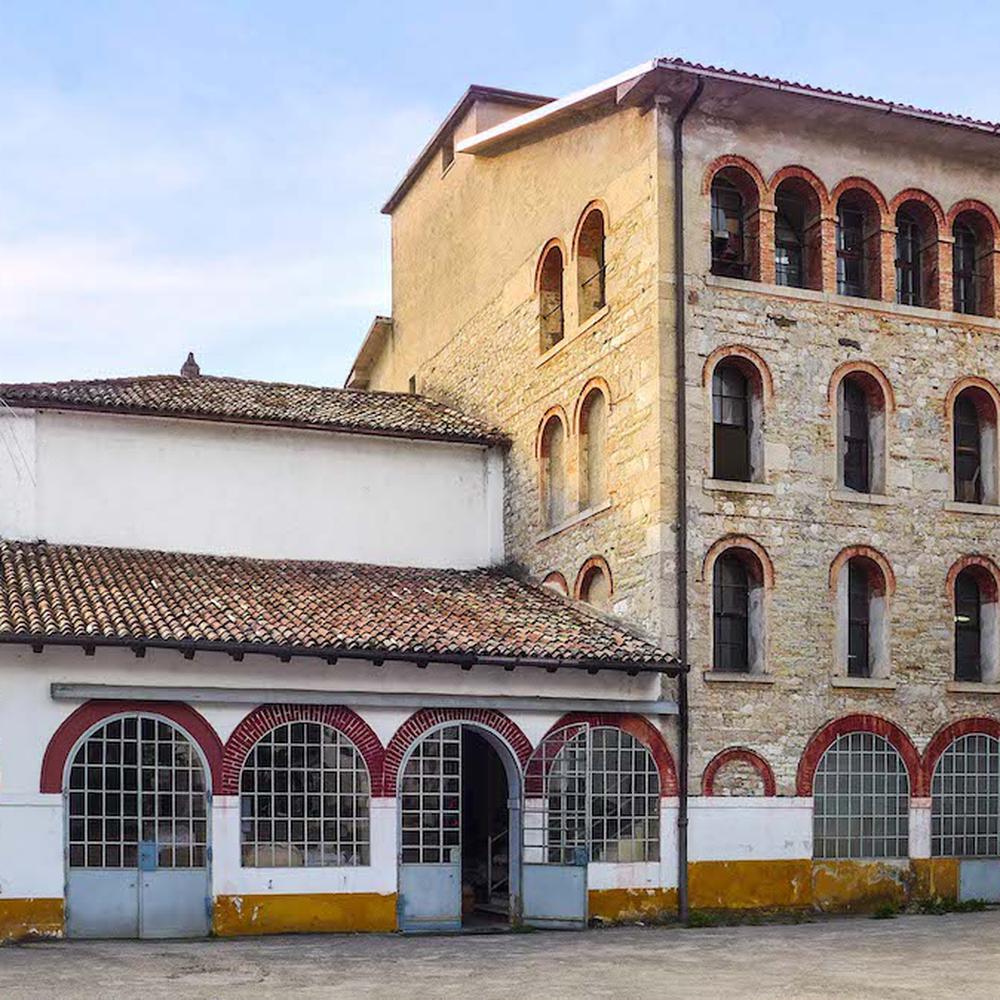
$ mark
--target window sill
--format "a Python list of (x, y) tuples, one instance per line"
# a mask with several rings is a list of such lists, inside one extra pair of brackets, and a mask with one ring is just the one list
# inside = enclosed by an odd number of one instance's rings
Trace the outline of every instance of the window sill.
[(610, 306), (606, 304), (581, 324), (577, 327), (577, 335), (581, 335), (600, 323), (610, 312)]
[(1000, 695), (1000, 683), (965, 681), (951, 681), (946, 683), (946, 692), (958, 694)]
[(949, 512), (972, 514), (986, 516), (1000, 516), (1000, 505), (981, 504), (953, 501), (947, 501), (944, 505), (944, 509)]
[(775, 683), (775, 675), (764, 673), (749, 673), (718, 671), (709, 669), (704, 671), (702, 675), (705, 681), (711, 683), (729, 683), (755, 685), (770, 685)]
[(770, 496), (774, 496), (776, 492), (775, 488), (772, 484), (755, 482), (734, 481), (711, 478), (704, 478), (703, 483), (703, 489), (707, 492), (721, 492), (738, 493)]
[(891, 506), (896, 502), (894, 498), (881, 494), (863, 493), (846, 490), (834, 490), (831, 494), (831, 499), (841, 502), (867, 506)]
[(612, 500), (608, 498), (600, 504), (580, 511), (552, 528), (547, 529), (536, 537), (536, 543), (554, 536), (595, 516), (609, 509), (612, 505)]
[(831, 679), (831, 686), (836, 688), (890, 691), (896, 690), (898, 685), (896, 679), (886, 678), (860, 677), (836, 676)]
[(565, 335), (555, 344), (543, 353), (535, 362), (535, 368), (540, 367), (545, 364), (560, 353), (566, 346), (570, 339)]

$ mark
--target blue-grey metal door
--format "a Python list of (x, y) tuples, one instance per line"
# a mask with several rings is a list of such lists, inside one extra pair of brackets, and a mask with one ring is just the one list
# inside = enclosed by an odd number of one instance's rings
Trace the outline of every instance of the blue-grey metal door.
[(558, 928), (584, 928), (588, 919), (587, 871), (590, 849), (590, 727), (584, 722), (563, 727), (548, 734), (533, 752), (527, 763), (523, 785), (522, 828), (522, 921), (531, 926)]
[(105, 938), (202, 936), (208, 933), (210, 896), (208, 832), (209, 795), (203, 763), (189, 738), (168, 720), (139, 713), (114, 717), (91, 732), (78, 747), (70, 763), (66, 783), (67, 843), (67, 934), (72, 937)]
[(958, 895), (960, 901), (983, 900), (992, 903), (1000, 902), (1000, 858), (982, 858), (980, 859), (960, 859), (959, 864), (959, 890)]
[(412, 750), (405, 764), (399, 783), (400, 831), (399, 854), (399, 925), (406, 932), (460, 930), (462, 916), (461, 808), (462, 734), (460, 725), (449, 725), (427, 733)]

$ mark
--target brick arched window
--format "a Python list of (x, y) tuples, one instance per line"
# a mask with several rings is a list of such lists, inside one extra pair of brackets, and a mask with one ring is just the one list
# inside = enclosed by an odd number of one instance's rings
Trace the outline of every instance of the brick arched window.
[(611, 600), (613, 593), (613, 581), (609, 565), (602, 556), (593, 556), (584, 563), (578, 574), (575, 589), (576, 599), (593, 606), (603, 611), (609, 611), (611, 607)]
[(1000, 644), (998, 640), (998, 591), (1000, 587), (1000, 570), (992, 560), (984, 556), (965, 556), (952, 567), (947, 577), (947, 587), (954, 614), (954, 666), (953, 673), (955, 680), (994, 683), (1000, 675)]
[(953, 207), (950, 214), (952, 236), (954, 240), (952, 255), (952, 277), (953, 307), (956, 312), (984, 316), (996, 316), (996, 255), (998, 248), (998, 232), (1000, 225), (994, 213), (986, 206), (969, 200)]
[(887, 488), (888, 412), (893, 402), (889, 384), (883, 373), (874, 365), (858, 362), (846, 364), (837, 369), (831, 381), (831, 391), (836, 409), (837, 477), (838, 488), (865, 494), (884, 494)]
[(896, 233), (895, 246), (896, 299), (899, 304), (939, 308), (939, 244), (938, 215), (926, 201), (909, 198), (900, 204), (895, 214)]
[(554, 591), (564, 596), (569, 596), (569, 588), (565, 577), (560, 571), (551, 571), (546, 574), (542, 580), (542, 586)]
[(539, 437), (539, 460), (542, 525), (547, 528), (555, 527), (565, 519), (568, 509), (566, 466), (566, 426), (561, 413), (554, 411), (545, 418)]
[(579, 506), (581, 510), (599, 506), (608, 498), (608, 425), (609, 401), (603, 385), (594, 384), (585, 390), (579, 408), (578, 434), (579, 448)]
[(990, 383), (976, 379), (953, 388), (951, 395), (951, 414), (954, 499), (959, 502), (978, 504), (996, 504), (998, 500), (998, 479), (997, 398), (996, 391)]
[(710, 549), (705, 562), (705, 576), (711, 580), (713, 635), (712, 669), (719, 672), (764, 673), (766, 668), (766, 594), (774, 578), (770, 561), (763, 549), (751, 539), (740, 536), (731, 536), (719, 541)]
[(774, 233), (775, 283), (780, 285), (821, 290), (823, 281), (822, 268), (822, 216), (826, 195), (821, 183), (810, 173), (799, 169), (779, 181), (774, 190), (775, 216)]
[(889, 600), (894, 587), (894, 577), (883, 555), (866, 546), (857, 546), (841, 551), (831, 567), (831, 578), (836, 612), (835, 671), (840, 676), (886, 678), (891, 673), (889, 622)]
[(578, 229), (576, 244), (578, 301), (578, 321), (583, 324), (606, 305), (606, 256), (605, 252), (606, 232), (605, 216), (600, 207), (593, 205), (586, 210)]
[(711, 274), (760, 281), (760, 245), (762, 180), (756, 168), (737, 157), (723, 157), (712, 169), (709, 191), (711, 200), (710, 233), (711, 259)]
[(765, 381), (761, 362), (751, 351), (720, 353), (711, 370), (712, 442), (712, 477), (721, 480), (749, 482), (761, 482), (765, 480), (764, 457), (764, 439)]
[(835, 192), (837, 294), (878, 300), (883, 295), (882, 254), (882, 238), (884, 201), (868, 183), (857, 180), (840, 184)]
[(717, 754), (706, 767), (702, 779), (702, 796), (759, 796), (770, 797), (776, 795), (776, 782), (770, 765), (762, 755), (745, 747), (729, 747)]
[(549, 350), (563, 339), (565, 323), (563, 297), (563, 281), (564, 259), (562, 248), (558, 242), (553, 241), (544, 248), (540, 261), (537, 280), (538, 292), (539, 327), (539, 341), (541, 353)]

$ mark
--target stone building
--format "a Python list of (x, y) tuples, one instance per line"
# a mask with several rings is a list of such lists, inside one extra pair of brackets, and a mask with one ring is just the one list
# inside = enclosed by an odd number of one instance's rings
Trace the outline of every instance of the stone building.
[[(349, 378), (351, 387), (419, 391), (500, 427), (510, 438), (504, 506), (507, 554), (537, 580), (646, 629), (690, 665), (689, 876), (691, 906), (859, 906), (921, 894), (997, 897), (1000, 892), (997, 565), (1000, 534), (997, 434), (1000, 313), (1000, 187), (995, 124), (662, 58), (559, 100), (472, 86), (439, 128), (384, 207), (392, 219), (393, 315), (375, 319)], [(665, 737), (683, 762), (676, 725), (666, 720)]]

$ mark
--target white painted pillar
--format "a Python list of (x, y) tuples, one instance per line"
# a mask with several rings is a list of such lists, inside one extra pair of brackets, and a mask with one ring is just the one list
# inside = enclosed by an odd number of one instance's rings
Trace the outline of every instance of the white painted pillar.
[(928, 798), (911, 798), (909, 814), (909, 853), (911, 858), (918, 859), (929, 858), (931, 854), (931, 807), (932, 800)]

